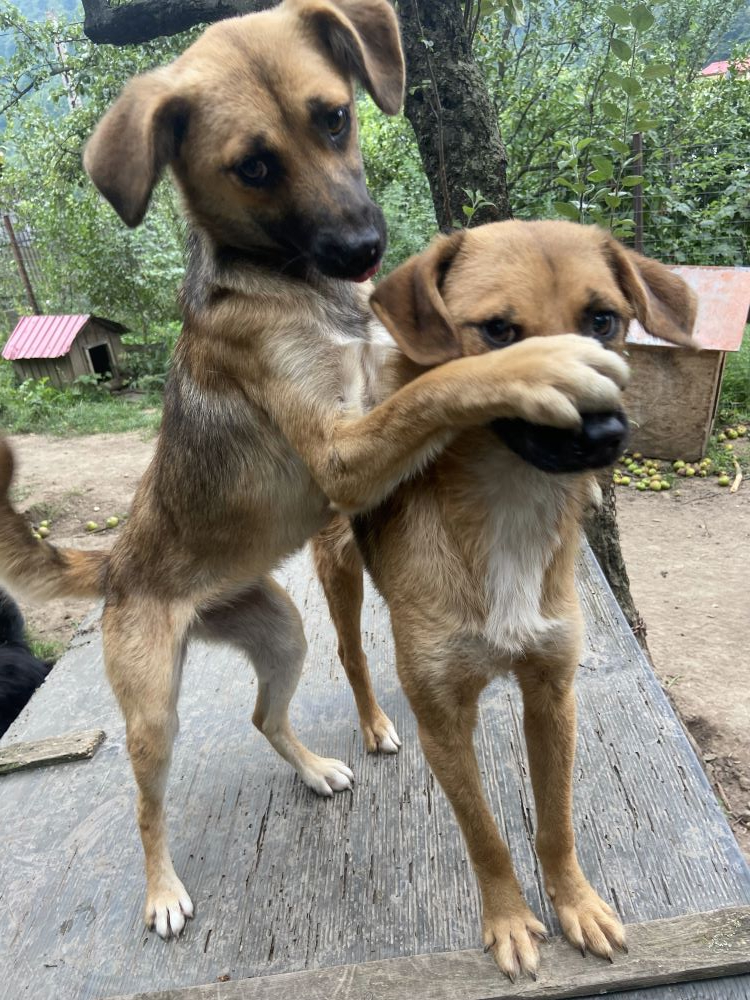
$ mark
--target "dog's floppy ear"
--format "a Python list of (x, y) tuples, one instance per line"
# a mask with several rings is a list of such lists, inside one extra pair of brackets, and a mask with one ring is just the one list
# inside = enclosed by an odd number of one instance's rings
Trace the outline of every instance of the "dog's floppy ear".
[(380, 109), (389, 115), (397, 115), (403, 103), (405, 80), (405, 68), (397, 18), (393, 9), (387, 0), (298, 0), (299, 16), (311, 27), (336, 66), (348, 75), (356, 78), (366, 89)]
[(681, 345), (697, 347), (691, 337), (697, 310), (697, 298), (685, 281), (662, 264), (625, 248), (612, 237), (608, 237), (613, 259), (613, 266), (620, 285), (635, 311), (638, 320), (647, 332), (666, 341)]
[(456, 330), (441, 295), (440, 286), (447, 270), (463, 242), (464, 233), (460, 231), (449, 236), (438, 236), (424, 252), (409, 259), (380, 282), (370, 300), (371, 308), (407, 356), (420, 365), (433, 366), (460, 356), (461, 349)]
[(84, 166), (94, 183), (128, 226), (135, 227), (142, 221), (152, 192), (164, 169), (174, 158), (187, 125), (188, 106), (185, 99), (175, 94), (167, 72), (162, 70), (134, 78), (129, 82), (116, 102), (100, 122), (84, 151)]

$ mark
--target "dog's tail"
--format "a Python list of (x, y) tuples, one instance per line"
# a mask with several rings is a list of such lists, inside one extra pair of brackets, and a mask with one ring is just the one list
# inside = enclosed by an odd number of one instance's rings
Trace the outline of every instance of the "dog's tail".
[(7, 441), (0, 437), (0, 578), (12, 591), (34, 599), (48, 599), (62, 597), (103, 597), (109, 557), (108, 552), (59, 549), (46, 542), (35, 539), (32, 535), (27, 522), (13, 507), (8, 495), (14, 468), (13, 454)]

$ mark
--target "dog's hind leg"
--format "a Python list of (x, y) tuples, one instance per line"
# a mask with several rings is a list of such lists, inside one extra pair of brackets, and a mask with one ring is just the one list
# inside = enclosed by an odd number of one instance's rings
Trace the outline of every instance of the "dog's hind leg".
[(145, 920), (162, 938), (177, 937), (194, 910), (191, 899), (174, 870), (168, 847), (164, 800), (174, 738), (178, 729), (177, 703), (188, 628), (193, 607), (145, 600), (125, 600), (105, 607), (103, 622), (105, 661), (109, 679), (125, 717), (128, 749), (138, 789), (137, 817), (144, 850), (147, 885)]
[(418, 722), (419, 739), (428, 762), (449, 800), (461, 828), (479, 884), (482, 901), (482, 932), (486, 950), (491, 951), (500, 969), (513, 980), (520, 972), (535, 975), (539, 962), (538, 941), (546, 936), (546, 930), (527, 905), (514, 872), (509, 851), (500, 834), (484, 793), (473, 742), (478, 697), (486, 681), (476, 670), (476, 664), (469, 653), (459, 661), (444, 649), (450, 645), (450, 636), (433, 638), (433, 645), (409, 641), (412, 626), (396, 621), (399, 676)]
[(394, 726), (379, 705), (372, 686), (366, 657), (361, 643), (361, 610), (363, 599), (363, 565), (348, 520), (339, 515), (313, 539), (312, 548), (317, 574), (325, 594), (338, 639), (338, 654), (347, 676), (355, 699), (366, 749), (370, 752), (397, 753), (401, 743)]
[(625, 950), (625, 934), (619, 919), (607, 903), (600, 899), (581, 871), (576, 855), (572, 817), (572, 782), (576, 737), (576, 714), (573, 682), (578, 661), (577, 648), (564, 653), (561, 649), (548, 656), (531, 656), (515, 668), (523, 696), (525, 733), (538, 822), (536, 845), (543, 869), (546, 888), (567, 939), (584, 953), (589, 950), (612, 961), (613, 947)]
[(353, 773), (342, 761), (321, 757), (308, 750), (295, 735), (288, 718), (288, 707), (300, 678), (307, 647), (299, 613), (286, 592), (269, 576), (224, 603), (202, 608), (195, 633), (210, 641), (231, 643), (249, 656), (258, 677), (258, 692), (252, 721), (282, 757), (292, 765), (304, 782), (318, 794), (327, 796), (352, 787)]

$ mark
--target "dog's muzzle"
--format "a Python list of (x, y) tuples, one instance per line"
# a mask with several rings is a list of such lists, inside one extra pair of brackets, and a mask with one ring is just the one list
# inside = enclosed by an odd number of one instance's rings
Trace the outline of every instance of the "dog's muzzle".
[(522, 419), (499, 418), (490, 423), (490, 428), (512, 450), (527, 462), (543, 471), (551, 473), (570, 473), (601, 468), (612, 464), (624, 450), (628, 437), (629, 427), (626, 415), (621, 411), (599, 414), (584, 414), (581, 429), (574, 431), (533, 424)]

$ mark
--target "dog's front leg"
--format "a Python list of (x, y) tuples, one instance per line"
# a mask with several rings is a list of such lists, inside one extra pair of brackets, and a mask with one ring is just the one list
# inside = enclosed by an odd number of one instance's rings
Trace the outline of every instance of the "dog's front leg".
[(147, 890), (145, 922), (163, 938), (180, 936), (187, 918), (193, 917), (193, 903), (173, 867), (168, 845), (164, 799), (174, 740), (178, 729), (177, 704), (187, 631), (193, 607), (182, 607), (153, 600), (125, 599), (105, 607), (103, 622), (104, 655), (108, 676), (125, 718), (128, 750), (138, 789), (137, 818), (145, 856)]
[(525, 733), (538, 822), (536, 848), (544, 870), (545, 885), (565, 935), (584, 955), (587, 950), (612, 960), (614, 947), (626, 951), (624, 929), (611, 907), (600, 898), (583, 875), (576, 855), (572, 817), (572, 779), (576, 739), (576, 714), (573, 680), (578, 661), (577, 648), (553, 656), (526, 659), (515, 671), (523, 694)]
[(379, 705), (373, 688), (361, 639), (361, 610), (363, 598), (363, 565), (347, 518), (338, 516), (312, 540), (312, 548), (317, 574), (323, 588), (338, 638), (338, 653), (353, 692), (359, 715), (363, 739), (368, 752), (397, 753), (401, 743), (394, 726)]
[(508, 848), (501, 837), (483, 791), (473, 740), (477, 716), (477, 700), (485, 682), (471, 679), (463, 665), (454, 670), (450, 662), (440, 662), (440, 643), (432, 647), (436, 655), (428, 657), (406, 641), (402, 632), (397, 638), (399, 675), (417, 719), (419, 736), (427, 761), (450, 801), (462, 831), (479, 884), (482, 902), (482, 931), (485, 948), (491, 950), (499, 968), (513, 981), (520, 972), (535, 976), (539, 963), (538, 942), (546, 938), (546, 929), (529, 908), (514, 873)]

